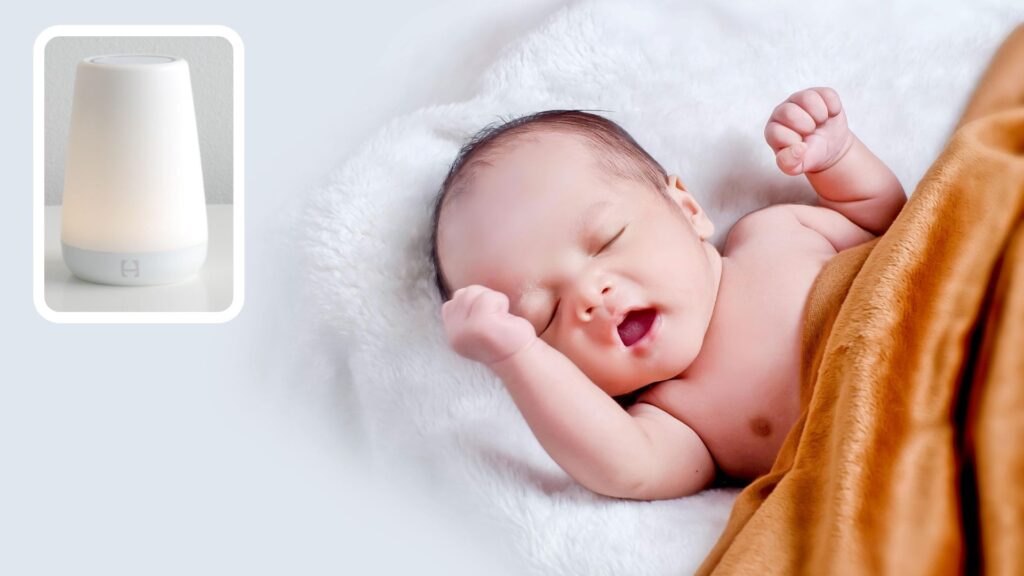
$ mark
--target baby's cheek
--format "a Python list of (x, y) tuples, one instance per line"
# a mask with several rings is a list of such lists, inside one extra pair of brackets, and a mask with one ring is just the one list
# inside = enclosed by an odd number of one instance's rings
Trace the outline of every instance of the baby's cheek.
[(624, 381), (627, 377), (623, 366), (616, 363), (613, 357), (605, 352), (596, 351), (591, 353), (583, 352), (565, 354), (569, 359), (581, 369), (588, 378), (602, 389), (612, 394), (614, 390), (622, 387)]
[(564, 355), (578, 367), (585, 372), (590, 368), (588, 359), (579, 346), (572, 343), (563, 338), (558, 338), (545, 334), (540, 338)]
[(624, 379), (629, 379), (632, 373), (628, 368), (616, 362), (614, 357), (605, 350), (598, 349), (586, 341), (574, 342), (570, 339), (563, 339), (555, 338), (545, 334), (542, 339), (565, 356), (575, 365), (593, 382), (606, 391), (622, 387)]

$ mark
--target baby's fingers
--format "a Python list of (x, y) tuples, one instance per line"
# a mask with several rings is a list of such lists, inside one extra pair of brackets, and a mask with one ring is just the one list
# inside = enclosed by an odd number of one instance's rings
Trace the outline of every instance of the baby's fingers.
[(823, 98), (821, 93), (813, 89), (808, 89), (792, 94), (788, 101), (796, 104), (807, 113), (809, 114), (816, 124), (820, 124), (826, 121), (829, 116), (829, 110)]
[(802, 135), (808, 135), (814, 132), (817, 126), (815, 121), (808, 112), (795, 103), (787, 101), (776, 107), (771, 115), (770, 120), (777, 122), (782, 125), (791, 129)]
[(785, 148), (802, 141), (801, 137), (798, 133), (787, 127), (773, 120), (768, 122), (765, 128), (765, 137), (766, 141), (773, 151), (778, 152)]
[(442, 317), (444, 322), (448, 323), (457, 320), (465, 319), (469, 315), (471, 307), (479, 294), (487, 290), (485, 287), (478, 285), (471, 285), (456, 290), (452, 295), (451, 299), (446, 302), (442, 305)]
[(505, 294), (492, 290), (486, 290), (476, 298), (471, 305), (468, 315), (470, 316), (499, 313), (507, 313), (509, 309), (509, 300)]
[(818, 87), (810, 89), (817, 93), (822, 99), (826, 106), (829, 116), (832, 117), (837, 116), (842, 110), (842, 104), (839, 95), (834, 89), (827, 87)]
[(807, 146), (804, 142), (799, 142), (779, 151), (776, 155), (777, 165), (783, 172), (789, 175), (798, 175), (804, 172), (803, 168)]

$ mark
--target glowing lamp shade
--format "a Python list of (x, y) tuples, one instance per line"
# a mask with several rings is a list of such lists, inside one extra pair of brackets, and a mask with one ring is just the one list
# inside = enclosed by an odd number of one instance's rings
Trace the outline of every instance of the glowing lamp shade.
[(62, 257), (70, 270), (81, 279), (105, 284), (146, 285), (180, 282), (196, 274), (205, 262), (207, 246), (206, 206), (198, 138), (188, 63), (181, 58), (155, 55), (111, 55), (86, 58), (77, 65), (66, 161), (61, 228)]

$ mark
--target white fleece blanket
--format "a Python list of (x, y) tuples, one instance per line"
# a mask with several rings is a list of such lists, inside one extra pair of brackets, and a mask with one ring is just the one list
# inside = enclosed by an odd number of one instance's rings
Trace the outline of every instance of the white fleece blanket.
[(822, 3), (804, 2), (616, 2), (597, 0), (570, 5), (497, 56), (472, 100), (423, 109), (389, 123), (312, 192), (300, 228), (307, 267), (307, 300), (317, 319), (314, 329), (316, 375), (337, 392), (347, 435), (378, 473), (403, 475), (425, 485), (470, 522), (487, 527), (520, 564), (517, 571), (553, 575), (682, 574), (692, 572), (719, 535), (734, 496), (733, 490), (712, 490), (692, 497), (651, 503), (617, 500), (595, 495), (576, 485), (541, 449), (499, 381), (481, 367), (454, 355), (445, 344), (428, 255), (430, 203), (460, 145), (478, 129), (498, 119), (550, 108), (598, 109), (625, 127), (671, 173), (678, 173), (716, 221), (718, 244), (738, 217), (765, 204), (812, 198), (806, 180), (781, 175), (761, 132), (773, 107), (799, 88), (826, 85), (839, 90), (854, 132), (891, 166), (909, 192), (941, 149), (988, 58), (1009, 29), (1024, 18), (1024, 8), (1017, 1), (935, 1)]

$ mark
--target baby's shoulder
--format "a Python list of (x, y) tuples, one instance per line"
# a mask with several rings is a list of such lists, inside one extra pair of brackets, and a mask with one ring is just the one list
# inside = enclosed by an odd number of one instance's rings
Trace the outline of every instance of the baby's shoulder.
[(778, 204), (750, 213), (739, 220), (728, 233), (723, 255), (734, 255), (739, 251), (750, 253), (781, 253), (814, 258), (829, 257), (840, 251), (871, 240), (874, 235), (858, 226), (839, 212), (825, 207), (796, 204)]
[(726, 255), (741, 249), (771, 249), (784, 247), (793, 248), (795, 243), (799, 244), (812, 238), (806, 234), (807, 230), (794, 215), (795, 205), (787, 204), (776, 204), (752, 212), (737, 220), (727, 235), (723, 252)]

